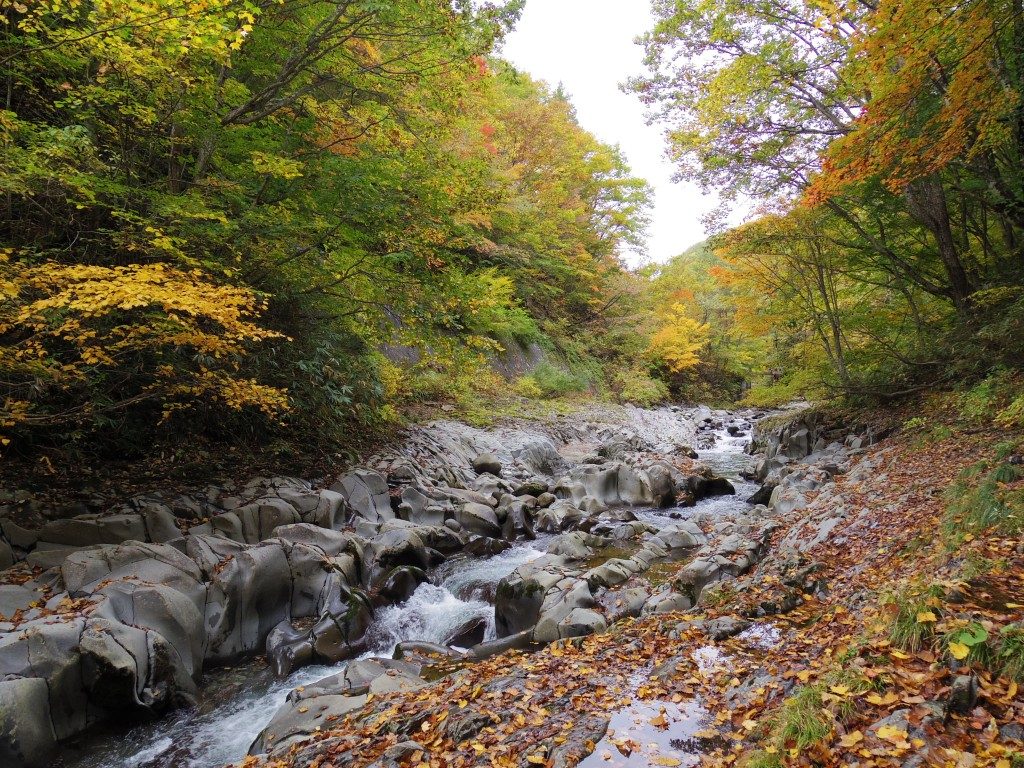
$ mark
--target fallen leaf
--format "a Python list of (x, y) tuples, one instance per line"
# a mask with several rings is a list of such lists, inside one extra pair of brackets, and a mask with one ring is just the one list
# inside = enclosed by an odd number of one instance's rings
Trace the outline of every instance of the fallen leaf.
[(841, 746), (848, 748), (853, 747), (862, 741), (864, 737), (862, 732), (860, 730), (856, 730), (845, 735), (840, 740)]
[(968, 656), (970, 652), (970, 648), (965, 644), (957, 642), (951, 642), (948, 647), (951, 655), (958, 660), (962, 660)]
[(885, 725), (878, 728), (876, 733), (879, 738), (885, 740), (895, 743), (905, 741), (907, 737), (907, 731), (890, 725)]
[(878, 706), (885, 706), (894, 703), (898, 700), (898, 696), (890, 691), (883, 696), (882, 696), (877, 693), (868, 694), (865, 698), (871, 704)]

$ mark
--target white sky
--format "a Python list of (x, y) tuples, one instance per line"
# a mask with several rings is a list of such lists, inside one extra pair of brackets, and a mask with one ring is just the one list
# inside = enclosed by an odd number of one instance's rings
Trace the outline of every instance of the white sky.
[(521, 21), (503, 46), (502, 55), (518, 68), (555, 86), (561, 82), (573, 101), (581, 125), (604, 142), (621, 145), (634, 174), (646, 179), (656, 191), (648, 242), (648, 257), (661, 263), (707, 237), (700, 218), (714, 207), (714, 200), (704, 195), (695, 184), (671, 182), (672, 166), (665, 156), (662, 128), (645, 124), (643, 106), (636, 97), (623, 93), (618, 87), (628, 76), (642, 73), (642, 48), (632, 42), (653, 24), (648, 0), (528, 0)]

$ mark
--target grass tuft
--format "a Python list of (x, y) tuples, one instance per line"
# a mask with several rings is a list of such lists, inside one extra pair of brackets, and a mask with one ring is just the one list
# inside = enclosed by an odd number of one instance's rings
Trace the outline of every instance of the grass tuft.
[(918, 585), (912, 584), (882, 596), (881, 603), (891, 614), (890, 638), (894, 645), (912, 652), (919, 651), (934, 637), (934, 621), (920, 621), (920, 615), (929, 612), (936, 613), (938, 601), (944, 594), (943, 587), (934, 584), (923, 588)]

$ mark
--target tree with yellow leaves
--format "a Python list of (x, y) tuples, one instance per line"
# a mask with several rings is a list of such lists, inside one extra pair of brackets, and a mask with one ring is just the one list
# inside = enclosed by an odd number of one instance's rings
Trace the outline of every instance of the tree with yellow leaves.
[(663, 362), (673, 373), (679, 373), (696, 366), (700, 361), (699, 353), (709, 339), (709, 327), (687, 315), (687, 307), (677, 302), (663, 317), (661, 326), (651, 339), (649, 351), (654, 357)]
[[(239, 364), (255, 343), (282, 336), (254, 323), (265, 304), (252, 290), (216, 283), (199, 270), (185, 271), (162, 263), (109, 267), (46, 262), (26, 268), (0, 253), (0, 337), (6, 342), (0, 349), (0, 370), (9, 390), (4, 408), (6, 427), (78, 424), (148, 402), (162, 409), (163, 417), (212, 400), (232, 409), (253, 408), (271, 417), (288, 408), (286, 391), (238, 375)], [(52, 392), (40, 408), (33, 403), (39, 392)]]

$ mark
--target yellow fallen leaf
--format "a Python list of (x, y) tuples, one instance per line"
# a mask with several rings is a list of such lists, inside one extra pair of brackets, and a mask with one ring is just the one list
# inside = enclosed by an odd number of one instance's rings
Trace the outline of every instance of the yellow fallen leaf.
[(901, 729), (893, 726), (886, 725), (879, 728), (876, 733), (879, 738), (892, 742), (898, 742), (905, 741), (907, 737), (907, 731)]
[(860, 730), (856, 730), (845, 735), (840, 740), (841, 746), (849, 748), (855, 746), (862, 741), (864, 737), (862, 732)]
[(679, 759), (667, 756), (656, 756), (652, 758), (652, 762), (658, 765), (665, 766), (672, 768), (676, 766), (679, 766), (683, 763)]
[(958, 660), (962, 660), (968, 656), (970, 652), (970, 648), (966, 645), (958, 642), (951, 642), (948, 647), (951, 655)]
[(749, 730), (753, 730), (757, 725), (757, 721), (748, 719), (743, 721), (742, 725), (743, 725), (744, 729)]
[(835, 686), (831, 686), (829, 690), (833, 693), (839, 696), (847, 696), (850, 692), (850, 687), (843, 685), (837, 685)]
[(536, 764), (541, 765), (546, 763), (546, 759), (543, 755), (539, 754), (532, 754), (527, 756), (527, 761), (532, 764)]
[(928, 623), (937, 622), (937, 617), (935, 613), (931, 611), (922, 611), (917, 613), (916, 618), (917, 623)]
[(894, 658), (898, 659), (905, 660), (910, 658), (910, 656), (898, 650), (891, 650), (890, 655)]
[(890, 691), (883, 696), (882, 696), (877, 693), (870, 693), (865, 697), (868, 702), (874, 705), (881, 706), (885, 706), (894, 703), (898, 700), (898, 696)]

